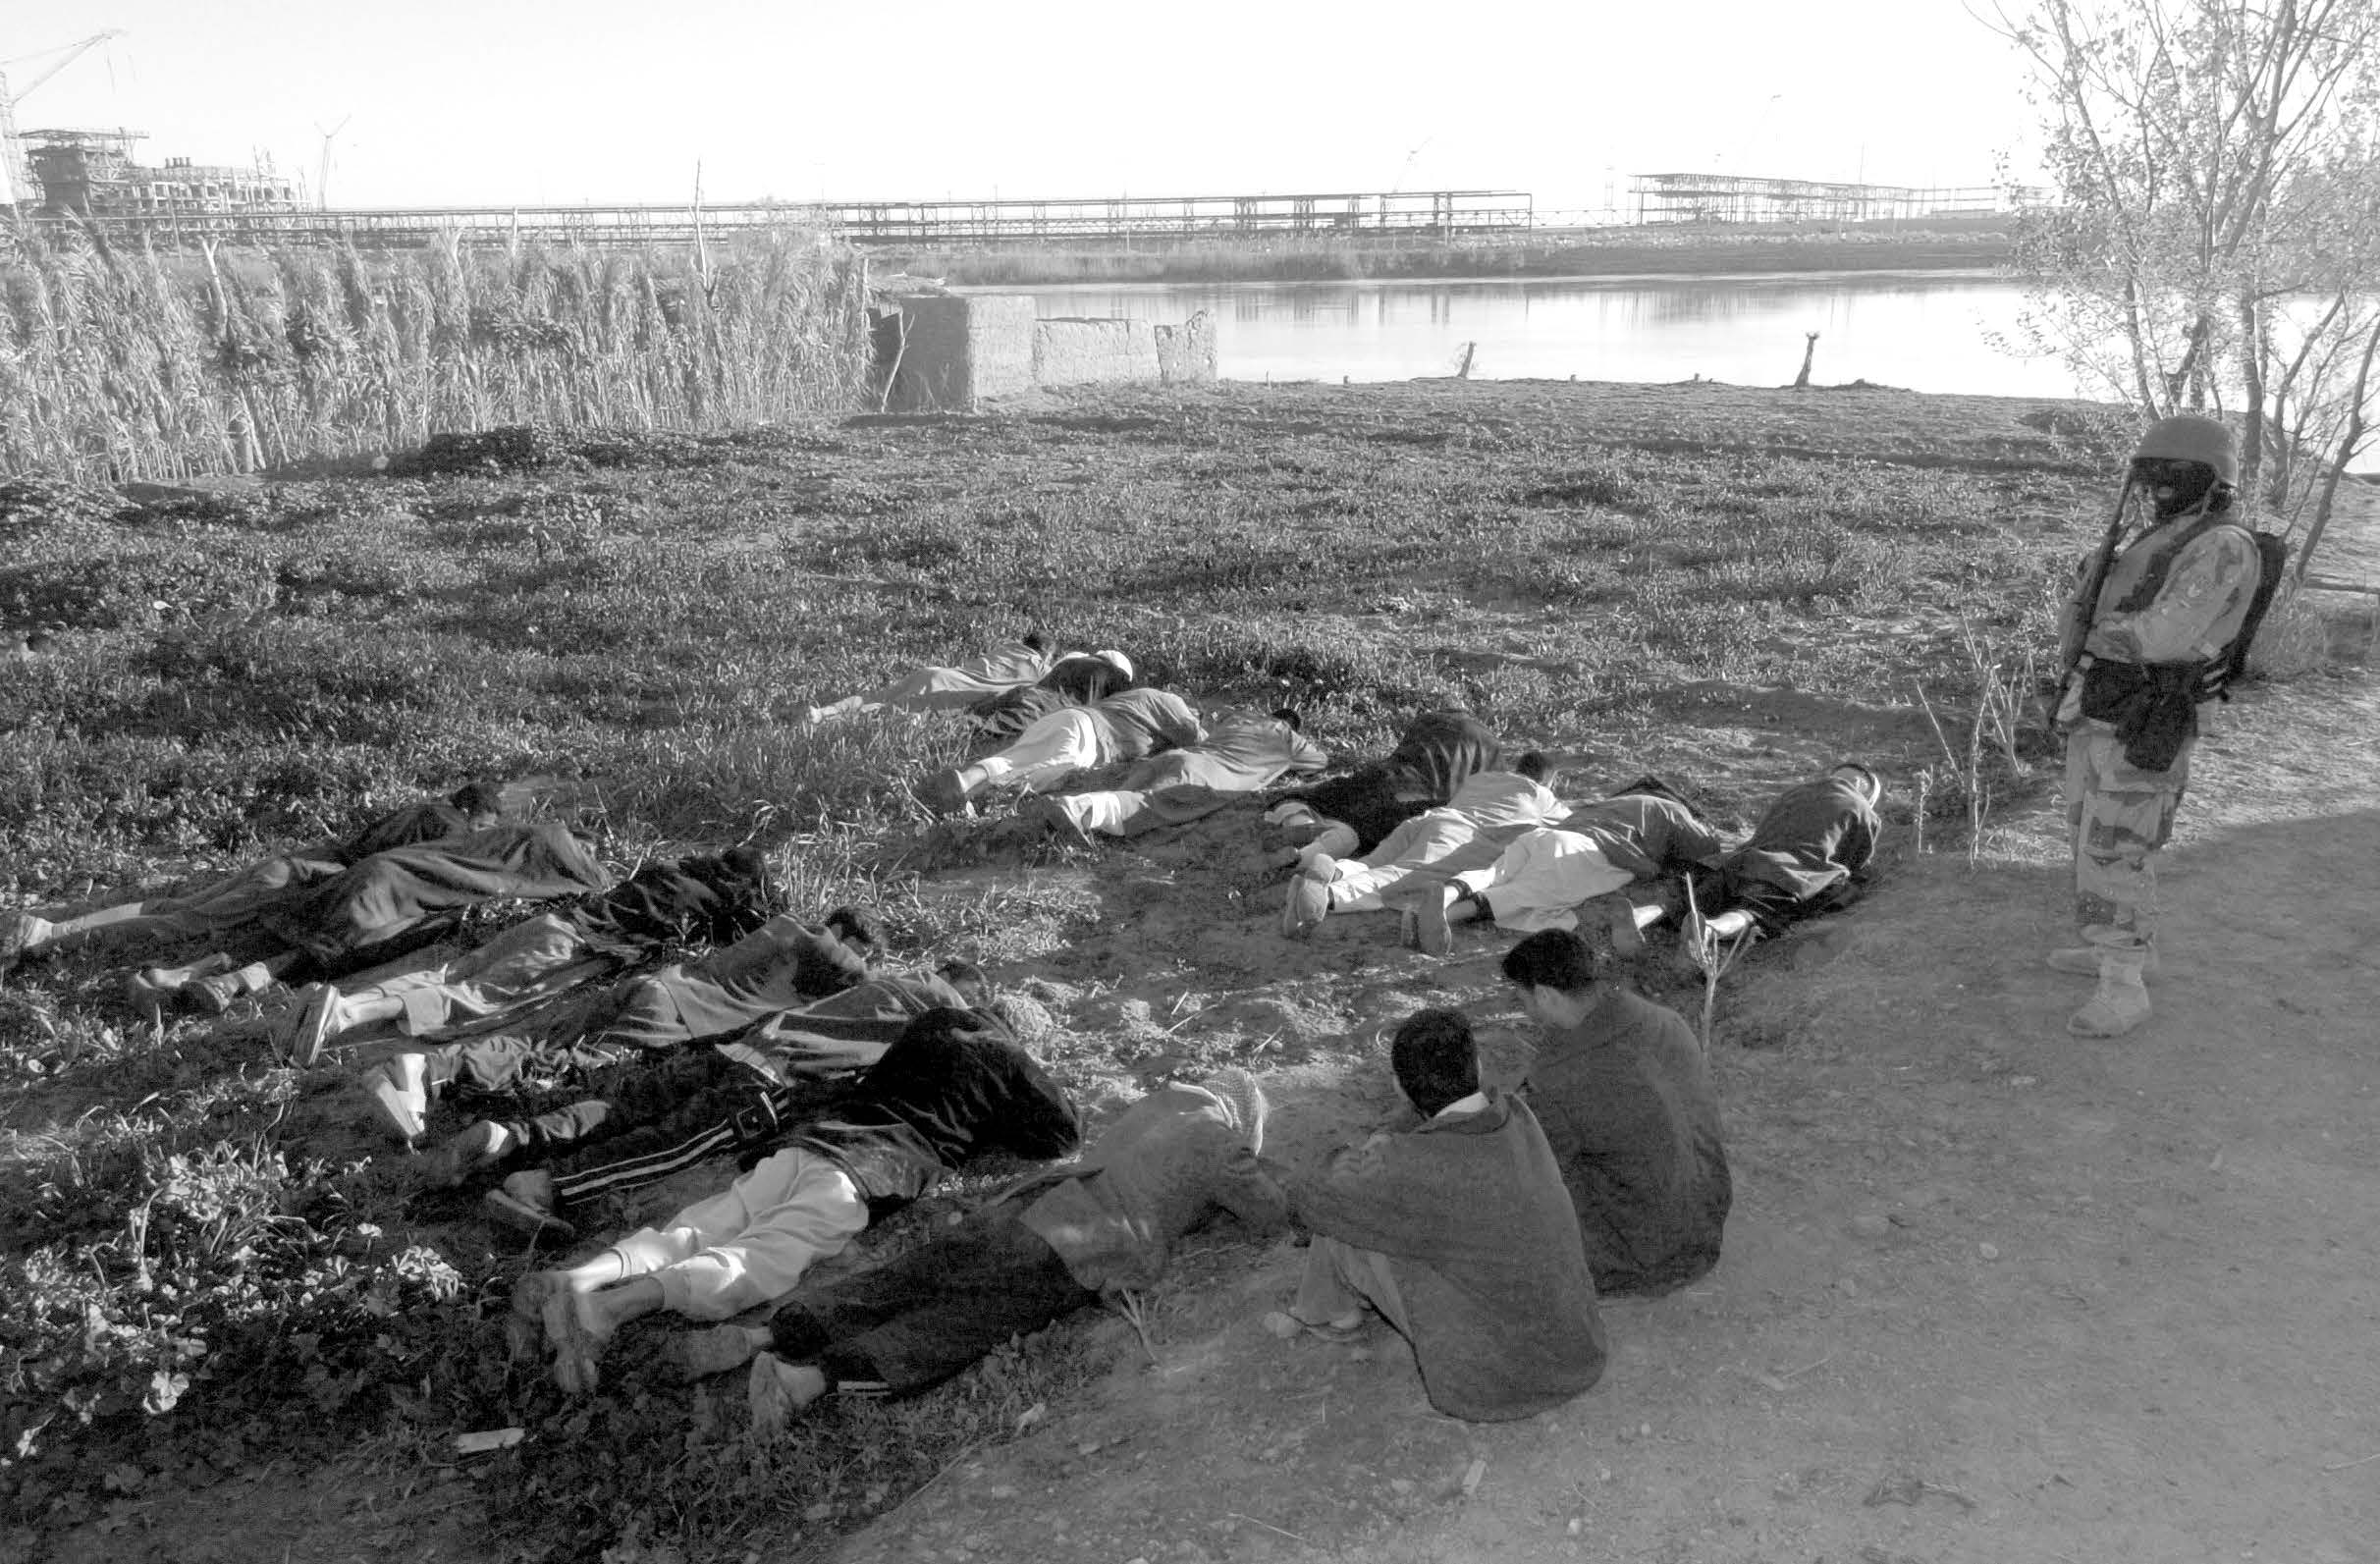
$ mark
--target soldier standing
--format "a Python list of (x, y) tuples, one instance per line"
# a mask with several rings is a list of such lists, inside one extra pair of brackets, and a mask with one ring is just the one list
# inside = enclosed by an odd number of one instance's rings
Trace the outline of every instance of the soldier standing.
[[(2073, 836), (2080, 946), (2054, 950), (2048, 962), (2056, 970), (2097, 977), (2097, 993), (2068, 1023), (2079, 1037), (2114, 1037), (2136, 1029), (2151, 1012), (2143, 978), (2158, 970), (2154, 857), (2167, 841), (2189, 779), (2189, 760), (2210, 670), (2226, 664), (2234, 641), (2251, 629), (2264, 564), (2258, 541), (2233, 514), (2239, 459), (2231, 431), (2211, 418), (2179, 414), (2153, 423), (2136, 450), (2109, 537), (2081, 572), (2063, 620), (2065, 679), (2056, 718), (2067, 733), (2066, 802)], [(2144, 532), (2119, 549), (2130, 496), (2139, 492), (2149, 512)]]

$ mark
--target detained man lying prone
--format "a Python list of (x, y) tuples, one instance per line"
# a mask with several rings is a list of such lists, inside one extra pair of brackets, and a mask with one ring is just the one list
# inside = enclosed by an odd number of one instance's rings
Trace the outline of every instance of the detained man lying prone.
[(940, 814), (964, 812), (971, 798), (994, 786), (1018, 786), (1041, 792), (1054, 790), (1074, 774), (1199, 743), (1205, 734), (1196, 712), (1179, 695), (1144, 686), (1110, 696), (1090, 707), (1065, 707), (1036, 721), (1011, 744), (961, 769), (935, 774), (922, 788), (927, 802)]
[(1113, 788), (1068, 794), (1031, 793), (1018, 806), (1018, 817), (1083, 846), (1092, 833), (1129, 838), (1168, 826), (1187, 824), (1219, 811), (1236, 798), (1269, 787), (1286, 776), (1318, 774), (1327, 763), (1327, 752), (1304, 736), (1297, 714), (1284, 708), (1266, 715), (1235, 709), (1210, 715), (1204, 738), (1191, 747), (1169, 750), (1129, 764)]
[(1064, 1156), (1079, 1145), (1078, 1114), (1064, 1093), (996, 1018), (981, 1012), (941, 1009), (919, 1016), (833, 1111), (793, 1129), (782, 1145), (718, 1195), (680, 1211), (660, 1227), (641, 1229), (573, 1267), (530, 1272), (514, 1287), (511, 1332), (516, 1350), (541, 1337), (557, 1384), (569, 1394), (591, 1390), (599, 1377), (598, 1357), (622, 1323), (661, 1310), (714, 1322), (785, 1296), (813, 1262), (839, 1252), (877, 1213), (917, 1199), (978, 1153), (1003, 1152), (1040, 1161)]
[(1078, 1161), (1026, 1176), (949, 1228), (883, 1264), (826, 1284), (798, 1286), (764, 1326), (726, 1325), (683, 1338), (674, 1355), (688, 1375), (721, 1373), (753, 1359), (749, 1395), (756, 1431), (775, 1431), (793, 1413), (829, 1394), (907, 1394), (939, 1383), (1008, 1340), (1106, 1297), (1153, 1285), (1163, 1274), (1175, 1242), (1218, 1213), (1228, 1213), (1259, 1231), (1278, 1225), (1283, 1211), (1280, 1190), (1258, 1165), (1267, 1105), (1252, 1076), (1232, 1068), (1200, 1085), (1168, 1085), (1131, 1104)]

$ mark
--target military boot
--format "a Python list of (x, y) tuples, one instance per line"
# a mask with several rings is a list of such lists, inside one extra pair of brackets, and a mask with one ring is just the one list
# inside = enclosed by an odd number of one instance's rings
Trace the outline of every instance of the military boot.
[(2098, 987), (2092, 998), (2069, 1020), (2069, 1032), (2082, 1037), (2110, 1038), (2128, 1034), (2150, 1016), (2150, 1002), (2141, 979), (2146, 949), (2110, 947), (2099, 950)]

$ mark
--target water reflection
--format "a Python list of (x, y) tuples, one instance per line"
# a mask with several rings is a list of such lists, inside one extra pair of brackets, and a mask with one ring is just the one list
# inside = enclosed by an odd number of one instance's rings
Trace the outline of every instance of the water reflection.
[(2014, 329), (2023, 300), (2018, 287), (1998, 280), (1917, 274), (1857, 274), (1836, 276), (1086, 287), (1027, 290), (1044, 315), (1138, 316), (1172, 322), (1204, 308), (1217, 320), (1221, 373), (1227, 378), (1392, 380), (1446, 373), (1473, 343), (1475, 377), (1676, 381), (1698, 376), (1748, 384), (1782, 384), (1799, 370), (1807, 332), (1820, 332), (1813, 376), (1823, 384), (1863, 380), (1925, 391), (2033, 396), (2074, 396), (2072, 374), (2054, 360), (2017, 358), (1994, 349), (1986, 337)]

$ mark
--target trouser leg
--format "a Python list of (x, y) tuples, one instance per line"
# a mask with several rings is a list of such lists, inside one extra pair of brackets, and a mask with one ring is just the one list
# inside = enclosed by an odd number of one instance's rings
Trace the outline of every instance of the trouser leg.
[(2092, 945), (2120, 950), (2144, 950), (2154, 944), (2157, 915), (2155, 857), (2169, 840), (2175, 816), (2187, 788), (2191, 745), (2186, 744), (2171, 769), (2153, 772), (2129, 765), (2111, 727), (2087, 722), (2069, 735), (2066, 786), (2069, 824), (2073, 834), (2076, 920), (2083, 941)]
[(1325, 1323), (1343, 1319), (1364, 1307), (1371, 1307), (1401, 1333), (1410, 1335), (1409, 1321), (1385, 1255), (1360, 1249), (1333, 1238), (1317, 1236), (1309, 1248), (1308, 1259), (1293, 1309), (1295, 1317), (1310, 1323)]
[(665, 1229), (646, 1229), (616, 1246), (627, 1264), (656, 1276), (666, 1308), (690, 1318), (718, 1321), (790, 1292), (812, 1262), (838, 1253), (868, 1224), (868, 1207), (845, 1170), (819, 1153), (790, 1147), (763, 1160), (725, 1191), (678, 1213)]

